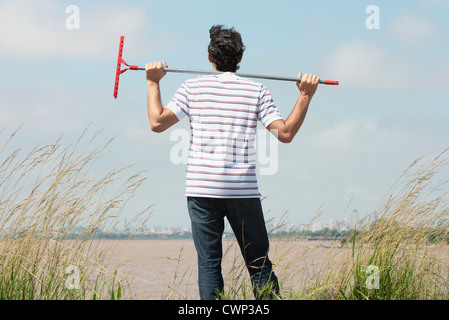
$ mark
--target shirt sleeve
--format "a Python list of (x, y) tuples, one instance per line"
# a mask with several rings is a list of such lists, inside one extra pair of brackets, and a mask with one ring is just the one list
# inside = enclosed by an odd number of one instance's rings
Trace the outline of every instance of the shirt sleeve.
[(166, 107), (166, 108), (170, 109), (177, 117), (179, 121), (180, 120), (189, 114), (190, 109), (189, 105), (188, 90), (187, 84), (184, 82), (178, 89), (171, 100)]
[(267, 88), (262, 84), (257, 107), (257, 115), (262, 124), (266, 127), (273, 122), (277, 120), (283, 119), (276, 105), (275, 105), (271, 95)]

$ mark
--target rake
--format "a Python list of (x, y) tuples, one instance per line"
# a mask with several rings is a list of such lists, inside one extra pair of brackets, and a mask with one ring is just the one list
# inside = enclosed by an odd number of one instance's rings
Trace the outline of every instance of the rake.
[[(116, 72), (114, 88), (114, 98), (116, 99), (118, 94), (119, 80), (121, 74), (128, 70), (145, 70), (145, 67), (140, 67), (136, 65), (130, 65), (122, 58), (124, 42), (124, 36), (120, 36), (120, 41), (118, 55)], [(300, 82), (302, 78), (284, 77), (275, 76), (267, 75), (249, 74), (243, 73), (234, 73), (238, 76), (250, 78), (255, 78), (272, 80), (289, 81)], [(164, 68), (164, 71), (168, 72), (181, 73), (198, 74), (211, 75), (220, 74), (224, 72), (208, 71), (198, 70), (182, 69), (168, 68)], [(320, 80), (318, 83), (328, 85), (339, 85), (339, 81), (329, 80)], [(122, 63), (128, 67), (124, 69), (121, 69)]]

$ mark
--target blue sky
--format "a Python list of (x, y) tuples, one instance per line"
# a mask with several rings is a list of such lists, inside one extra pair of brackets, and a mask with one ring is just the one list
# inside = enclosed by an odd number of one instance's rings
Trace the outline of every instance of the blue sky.
[[(319, 87), (299, 134), (291, 144), (279, 146), (279, 169), (274, 176), (259, 176), (260, 191), (264, 195), (263, 206), (268, 218), (277, 221), (287, 211), (287, 222), (308, 223), (320, 207), (322, 212), (321, 220), (338, 219), (356, 209), (363, 215), (372, 211), (391, 185), (414, 159), (422, 155), (434, 156), (449, 146), (449, 81), (449, 24), (447, 20), (449, 1), (437, 0), (391, 1), (233, 1), (108, 1), (0, 1), (0, 128), (9, 134), (23, 122), (23, 128), (15, 141), (16, 145), (25, 148), (40, 144), (52, 143), (63, 133), (63, 143), (71, 144), (90, 123), (90, 133), (107, 126), (101, 139), (115, 138), (104, 166), (112, 168), (134, 164), (136, 170), (145, 170), (148, 179), (126, 213), (130, 218), (140, 208), (154, 204), (150, 224), (188, 226), (189, 222), (184, 195), (185, 166), (170, 163), (169, 152), (176, 142), (170, 141), (170, 131), (159, 135), (150, 131), (146, 108), (146, 86), (143, 72), (129, 71), (121, 76), (118, 100), (114, 100), (112, 96), (119, 37), (125, 35), (124, 58), (128, 63), (142, 65), (151, 60), (165, 60), (173, 68), (211, 69), (206, 54), (210, 27), (214, 24), (233, 26), (240, 32), (247, 48), (239, 72), (296, 76), (299, 70), (317, 74), (322, 78), (340, 80), (340, 87)], [(284, 117), (288, 116), (298, 96), (294, 83), (264, 81)], [(169, 74), (161, 81), (162, 101), (167, 104), (178, 86), (191, 75)], [(72, 31), (66, 28), (66, 8), (69, 4), (79, 6), (80, 28)], [(376, 5), (380, 11), (380, 30), (368, 30), (364, 21), (370, 16), (365, 11), (368, 5)], [(185, 119), (173, 128), (188, 128)]]

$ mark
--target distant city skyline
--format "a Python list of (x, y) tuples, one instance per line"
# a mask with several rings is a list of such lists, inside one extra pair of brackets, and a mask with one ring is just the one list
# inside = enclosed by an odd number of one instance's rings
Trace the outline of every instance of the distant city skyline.
[[(269, 231), (275, 229), (279, 231), (299, 231), (304, 230), (314, 232), (316, 232), (327, 228), (331, 230), (344, 231), (352, 229), (359, 226), (362, 220), (359, 215), (358, 210), (354, 209), (349, 220), (347, 216), (340, 219), (330, 219), (323, 221), (313, 221), (307, 224), (291, 224), (279, 225), (271, 221), (266, 221), (267, 230)], [(143, 226), (135, 227), (128, 225), (128, 220), (125, 216), (123, 219), (123, 228), (116, 227), (113, 231), (118, 232), (131, 233), (137, 230), (141, 232), (151, 232), (161, 234), (169, 234), (177, 232), (191, 232), (190, 225), (178, 225), (174, 224), (170, 225), (154, 225), (149, 222), (144, 224)], [(225, 232), (232, 232), (232, 230), (225, 219)], [(375, 216), (373, 221), (377, 221), (377, 217)]]

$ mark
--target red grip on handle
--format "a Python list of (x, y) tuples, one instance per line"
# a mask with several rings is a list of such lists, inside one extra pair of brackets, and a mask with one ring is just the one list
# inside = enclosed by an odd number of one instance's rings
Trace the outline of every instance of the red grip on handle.
[(339, 85), (339, 82), (338, 81), (330, 80), (325, 80), (324, 84), (325, 83), (327, 85)]

